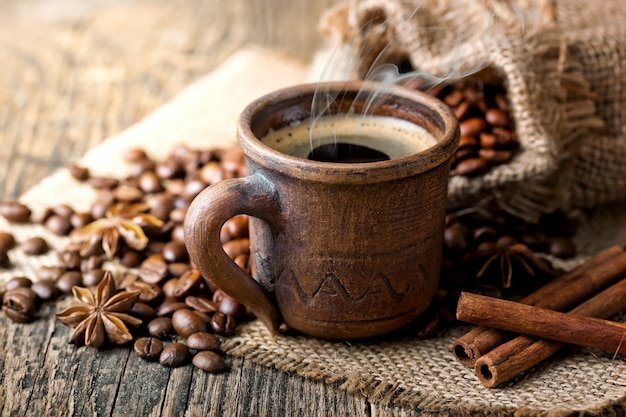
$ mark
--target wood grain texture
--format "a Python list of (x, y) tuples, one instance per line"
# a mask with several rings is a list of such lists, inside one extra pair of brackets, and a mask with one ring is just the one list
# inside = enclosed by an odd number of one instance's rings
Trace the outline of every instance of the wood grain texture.
[[(133, 125), (175, 95), (178, 91), (219, 65), (226, 57), (250, 41), (303, 58), (309, 58), (320, 41), (315, 28), (320, 12), (337, 0), (305, 1), (277, 0), (184, 0), (176, 2), (161, 0), (20, 0), (0, 0), (0, 200), (16, 198), (50, 173), (74, 160), (109, 136)], [(419, 411), (371, 404), (360, 393), (349, 393), (337, 387), (250, 363), (240, 358), (227, 358), (231, 371), (215, 376), (190, 367), (170, 369), (138, 359), (129, 347), (100, 351), (68, 345), (70, 330), (51, 317), (62, 305), (44, 306), (37, 322), (17, 326), (0, 313), (0, 416), (284, 416), (415, 416)]]

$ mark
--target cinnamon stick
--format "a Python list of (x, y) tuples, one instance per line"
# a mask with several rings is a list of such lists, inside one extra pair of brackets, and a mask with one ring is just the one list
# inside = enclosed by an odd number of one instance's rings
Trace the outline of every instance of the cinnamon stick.
[[(481, 383), (488, 387), (494, 387), (501, 384), (518, 375), (551, 356), (563, 347), (565, 343), (547, 339), (540, 339), (529, 336), (518, 336), (477, 359), (475, 365), (475, 371)], [(570, 311), (570, 314), (601, 318), (608, 318), (626, 309), (626, 278), (603, 291)]]
[[(524, 304), (533, 305), (559, 311), (570, 309), (579, 303), (626, 275), (626, 254), (620, 246), (614, 246), (602, 251), (579, 266), (555, 279), (546, 285), (519, 301)], [(476, 360), (483, 355), (514, 337), (515, 335), (505, 331), (482, 326), (478, 326), (459, 338), (453, 343), (452, 351), (458, 361), (469, 367), (474, 367)]]
[(469, 293), (461, 293), (457, 310), (457, 316), (458, 320), (505, 330), (517, 333), (555, 340), (576, 345), (595, 348), (621, 353), (626, 353), (626, 324), (590, 317), (579, 316), (555, 311), (501, 299)]

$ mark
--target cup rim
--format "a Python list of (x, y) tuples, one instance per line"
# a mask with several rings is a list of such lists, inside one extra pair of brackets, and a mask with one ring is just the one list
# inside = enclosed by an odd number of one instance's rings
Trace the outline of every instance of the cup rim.
[[(335, 81), (299, 84), (273, 91), (258, 98), (246, 106), (239, 117), (237, 128), (237, 140), (246, 158), (258, 165), (273, 170), (277, 169), (285, 174), (295, 178), (332, 183), (366, 183), (419, 174), (430, 170), (442, 164), (453, 156), (459, 144), (460, 136), (458, 122), (451, 109), (438, 99), (425, 93), (395, 85), (385, 85), (379, 82), (354, 80), (356, 81)], [(318, 90), (366, 92), (370, 94), (382, 88), (396, 99), (408, 100), (429, 108), (443, 126), (441, 139), (434, 146), (409, 156), (382, 161), (352, 164), (336, 162), (322, 162), (289, 155), (276, 150), (263, 143), (252, 130), (252, 123), (254, 116), (268, 107), (277, 105), (282, 101), (293, 101), (302, 99), (310, 101), (314, 93)]]

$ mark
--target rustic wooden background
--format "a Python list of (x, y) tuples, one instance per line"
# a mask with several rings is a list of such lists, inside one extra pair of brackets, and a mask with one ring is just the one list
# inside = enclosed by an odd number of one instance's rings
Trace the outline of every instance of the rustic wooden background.
[[(316, 27), (320, 13), (338, 0), (183, 0), (175, 2), (160, 0), (0, 0), (0, 200), (15, 198), (55, 170), (83, 154), (104, 139), (136, 123), (196, 79), (219, 65), (226, 57), (251, 40), (307, 60), (321, 42)], [(15, 325), (0, 314), (0, 416), (186, 415), (191, 416), (312, 416), (335, 415), (368, 416), (416, 416), (419, 411), (371, 404), (358, 393), (348, 393), (332, 385), (328, 385), (253, 364), (239, 358), (228, 358), (232, 371), (214, 377), (190, 366), (172, 370), (140, 360), (129, 348), (99, 351), (67, 345), (70, 329), (53, 320), (50, 305), (41, 312), (42, 318), (30, 325)]]

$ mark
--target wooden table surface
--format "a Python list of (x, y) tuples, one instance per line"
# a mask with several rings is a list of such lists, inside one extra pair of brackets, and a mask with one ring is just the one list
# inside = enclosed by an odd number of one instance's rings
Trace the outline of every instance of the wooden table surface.
[[(0, 200), (16, 198), (49, 174), (78, 157), (108, 137), (136, 123), (193, 81), (219, 65), (226, 57), (250, 41), (281, 50), (306, 60), (320, 43), (316, 28), (320, 12), (337, 0), (182, 0), (174, 3), (161, 0), (0, 0)], [(348, 393), (340, 388), (249, 363), (242, 358), (227, 358), (232, 370), (217, 377), (190, 367), (170, 369), (142, 361), (128, 347), (101, 351), (68, 345), (70, 329), (52, 319), (52, 307), (46, 306), (37, 322), (17, 326), (0, 314), (0, 416), (138, 415), (301, 416), (343, 415), (360, 416), (394, 416), (417, 415), (419, 411), (371, 404), (358, 393)]]

